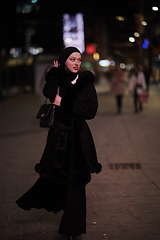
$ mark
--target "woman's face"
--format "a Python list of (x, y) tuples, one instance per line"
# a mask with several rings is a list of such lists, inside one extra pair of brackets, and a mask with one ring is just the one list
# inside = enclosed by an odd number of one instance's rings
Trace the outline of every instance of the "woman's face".
[(66, 66), (71, 72), (76, 73), (78, 72), (81, 66), (81, 54), (78, 52), (73, 52), (68, 58), (65, 63)]

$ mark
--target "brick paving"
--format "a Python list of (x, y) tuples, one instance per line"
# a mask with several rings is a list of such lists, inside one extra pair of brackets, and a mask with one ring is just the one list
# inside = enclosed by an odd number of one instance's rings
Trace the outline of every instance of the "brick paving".
[[(88, 184), (86, 189), (87, 195), (87, 234), (77, 238), (77, 240), (160, 240), (160, 88), (152, 86), (150, 93), (149, 103), (144, 105), (144, 112), (137, 114), (133, 114), (133, 102), (132, 97), (126, 94), (123, 100), (123, 111), (121, 115), (116, 115), (115, 98), (106, 92), (99, 91), (99, 87), (97, 87), (99, 102), (99, 108), (98, 113), (95, 119), (88, 122), (94, 137), (97, 150), (98, 157), (103, 166), (103, 170), (100, 174), (92, 176), (92, 181)], [(39, 128), (38, 123), (35, 117), (40, 105), (40, 100), (38, 96), (31, 94), (27, 94), (4, 100), (0, 102), (0, 110), (1, 114), (0, 123), (1, 128), (0, 135), (0, 222), (0, 240), (16, 240), (20, 239), (29, 240), (60, 240), (65, 238), (57, 234), (62, 212), (55, 215), (44, 210), (37, 210), (25, 211), (17, 207), (15, 200), (31, 187), (38, 177), (37, 173), (34, 170), (34, 166), (39, 160), (44, 148), (47, 134), (47, 130)]]

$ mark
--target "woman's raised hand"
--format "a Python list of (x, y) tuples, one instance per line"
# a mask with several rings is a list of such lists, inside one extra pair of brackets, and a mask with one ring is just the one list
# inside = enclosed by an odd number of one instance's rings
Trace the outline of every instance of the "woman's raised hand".
[[(55, 100), (54, 98), (54, 102), (51, 102), (55, 105), (60, 106), (61, 100), (62, 99), (57, 93)], [(56, 60), (57, 61), (53, 61), (53, 63), (54, 67), (58, 67), (58, 61)]]
[(57, 61), (53, 61), (53, 63), (54, 67), (58, 67), (58, 61), (56, 60)]

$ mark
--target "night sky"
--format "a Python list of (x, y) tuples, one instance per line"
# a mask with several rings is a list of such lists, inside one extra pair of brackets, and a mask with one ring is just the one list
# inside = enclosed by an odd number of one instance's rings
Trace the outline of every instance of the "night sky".
[[(62, 17), (63, 13), (75, 14), (77, 12), (81, 12), (84, 14), (85, 30), (90, 27), (94, 28), (93, 27), (97, 18), (103, 17), (104, 21), (113, 33), (117, 31), (115, 23), (116, 21), (115, 19), (116, 15), (125, 15), (130, 22), (129, 19), (135, 10), (136, 6), (134, 4), (129, 6), (128, 1), (123, 1), (123, 5), (119, 3), (115, 5), (115, 2), (104, 2), (103, 1), (101, 5), (94, 1), (86, 1), (85, 5), (81, 0), (80, 3), (71, 3), (59, 1), (45, 1), (39, 0), (34, 6), (37, 4), (40, 8), (36, 10), (35, 7), (31, 12), (27, 14), (17, 13), (16, 10), (17, 5), (20, 1), (22, 3), (27, 1), (6, 0), (1, 2), (1, 6), (2, 18), (0, 23), (1, 29), (1, 41), (2, 47), (23, 47), (25, 39), (25, 30), (29, 27), (34, 29), (35, 33), (32, 37), (32, 43), (44, 47), (47, 51), (52, 50), (56, 51), (57, 47), (62, 47)], [(90, 41), (93, 39), (86, 39), (86, 41)]]
[[(17, 13), (17, 5), (29, 2), (30, 4), (31, 0), (1, 0), (1, 19), (0, 23), (1, 33), (0, 42), (2, 48), (10, 49), (12, 47), (20, 47), (24, 50), (25, 42), (25, 31), (29, 28), (34, 30), (34, 34), (32, 37), (32, 45), (36, 45), (40, 47), (43, 47), (46, 53), (54, 52), (55, 53), (59, 53), (63, 47), (62, 36), (62, 17), (63, 13), (74, 14), (81, 11), (84, 15), (85, 39), (86, 43), (89, 42), (94, 43), (95, 38), (94, 34), (94, 26), (97, 20), (100, 19), (100, 25), (102, 22), (106, 26), (110, 42), (126, 42), (131, 34), (133, 35), (135, 28), (135, 21), (134, 17), (136, 13), (142, 13), (149, 17), (152, 12), (151, 7), (154, 1), (148, 1), (143, 5), (141, 4), (144, 0), (135, 1), (137, 0), (109, 1), (64, 1), (38, 0), (35, 4), (31, 12), (27, 14)], [(124, 16), (125, 20), (123, 23), (116, 20), (116, 15)]]

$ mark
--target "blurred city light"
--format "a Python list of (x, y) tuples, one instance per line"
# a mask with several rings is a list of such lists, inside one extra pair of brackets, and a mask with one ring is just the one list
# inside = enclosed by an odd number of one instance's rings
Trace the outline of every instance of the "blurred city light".
[(129, 37), (129, 41), (133, 43), (134, 41), (135, 43), (135, 38), (133, 37)]
[(10, 54), (12, 54), (16, 52), (16, 48), (11, 48), (10, 50)]
[(124, 17), (122, 16), (118, 16), (115, 18), (119, 21), (124, 21)]
[(20, 54), (21, 52), (21, 48), (11, 48), (10, 51), (9, 51), (13, 58), (17, 58)]
[(142, 21), (141, 23), (143, 26), (147, 26), (147, 22), (146, 21)]
[(141, 35), (137, 32), (135, 32), (134, 35), (135, 37), (139, 37)]
[(115, 61), (111, 60), (110, 63), (111, 66), (115, 66)]
[(126, 67), (125, 67), (127, 71), (130, 71), (132, 69), (130, 65), (126, 65)]
[(98, 61), (100, 57), (100, 56), (96, 51), (93, 55), (94, 60)]
[(18, 4), (16, 9), (17, 13), (21, 13), (26, 14), (30, 13), (33, 9), (33, 6), (30, 4), (25, 3), (23, 4)]
[(30, 46), (29, 51), (32, 55), (36, 55), (43, 52), (43, 48), (39, 47), (40, 48), (31, 47)]
[(86, 47), (86, 53), (89, 54), (94, 54), (96, 52), (96, 48), (94, 44), (88, 44)]
[(152, 9), (154, 11), (158, 11), (158, 7), (157, 6), (153, 6)]
[(143, 48), (146, 49), (147, 49), (148, 45), (149, 45), (149, 41), (146, 39), (144, 39), (144, 41), (142, 45)]
[(124, 70), (126, 66), (124, 63), (120, 63), (120, 68)]
[(64, 40), (66, 44), (68, 44), (72, 43), (73, 39), (71, 38), (67, 38)]
[(99, 61), (99, 65), (102, 67), (109, 67), (110, 65), (110, 61), (107, 59), (103, 60), (101, 60)]
[(70, 15), (66, 13), (64, 14), (63, 15), (63, 38), (64, 46), (67, 47), (71, 46), (71, 45), (78, 48), (81, 52), (82, 54), (85, 50), (84, 35), (84, 28), (83, 15), (82, 13), (78, 13), (73, 16)]
[(42, 53), (44, 51), (43, 48), (39, 47), (38, 49), (39, 53)]
[(29, 1), (18, 1), (17, 4), (16, 9), (16, 13), (20, 13), (27, 14), (31, 13), (34, 9), (36, 12), (40, 10), (41, 7), (40, 6), (37, 2), (37, 0), (31, 0)]

